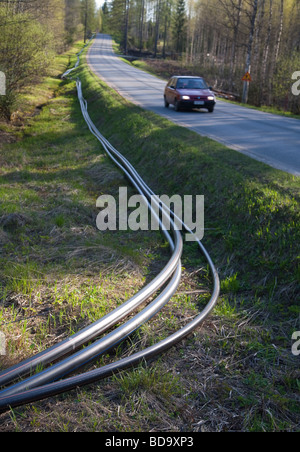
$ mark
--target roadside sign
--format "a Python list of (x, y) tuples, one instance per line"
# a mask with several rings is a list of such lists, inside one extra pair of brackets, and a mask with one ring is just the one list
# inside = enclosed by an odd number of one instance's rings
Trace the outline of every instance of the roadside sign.
[(246, 73), (242, 79), (242, 81), (249, 82), (253, 81), (252, 80), (252, 78), (249, 72), (246, 72)]

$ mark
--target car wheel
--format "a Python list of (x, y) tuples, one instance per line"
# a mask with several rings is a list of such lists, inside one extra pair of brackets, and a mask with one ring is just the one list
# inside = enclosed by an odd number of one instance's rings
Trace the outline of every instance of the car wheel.
[(169, 103), (167, 101), (165, 96), (164, 98), (164, 102), (165, 108), (168, 108), (169, 107)]
[(214, 111), (214, 107), (210, 107), (209, 109), (208, 107), (208, 112), (211, 113), (215, 112)]
[(174, 107), (176, 112), (180, 111), (180, 104), (176, 98), (174, 102)]

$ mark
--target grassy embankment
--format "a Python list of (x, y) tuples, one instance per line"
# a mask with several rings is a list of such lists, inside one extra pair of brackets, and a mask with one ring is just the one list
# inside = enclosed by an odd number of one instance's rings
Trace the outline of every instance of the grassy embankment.
[[(0, 416), (0, 430), (55, 431), (139, 431), (296, 430), (299, 425), (299, 360), (291, 355), (291, 334), (299, 328), (299, 294), (300, 272), (299, 249), (299, 179), (268, 167), (130, 104), (106, 87), (83, 65), (73, 74), (81, 77), (91, 116), (102, 133), (130, 160), (157, 194), (205, 194), (205, 244), (219, 270), (222, 283), (222, 294), (215, 312), (194, 335), (154, 363), (109, 379), (99, 384), (13, 411)], [(96, 198), (103, 193), (117, 195), (119, 187), (128, 183), (109, 161), (83, 121), (77, 100), (74, 82), (60, 80), (59, 75), (75, 62), (74, 50), (56, 59), (51, 75), (24, 102), (25, 116), (35, 111), (36, 115), (21, 121), (17, 128), (1, 125), (2, 132), (0, 187), (1, 296), (0, 307), (0, 330), (7, 336), (7, 355), (2, 357), (1, 368), (7, 367), (71, 334), (121, 303), (157, 273), (168, 257), (167, 246), (157, 233), (108, 232), (101, 233), (95, 229)], [(205, 263), (194, 245), (186, 245), (183, 259), (184, 275), (178, 294), (162, 312), (124, 345), (99, 360), (95, 365), (100, 365), (158, 340), (186, 323), (206, 303), (211, 283)]]

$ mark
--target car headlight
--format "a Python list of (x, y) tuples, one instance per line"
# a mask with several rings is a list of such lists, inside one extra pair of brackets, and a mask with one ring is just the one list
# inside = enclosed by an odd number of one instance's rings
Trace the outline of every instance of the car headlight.
[(190, 100), (190, 96), (185, 96), (187, 95), (183, 96), (182, 95), (182, 100)]
[(211, 101), (216, 99), (215, 98), (214, 96), (208, 96), (208, 98), (207, 99)]

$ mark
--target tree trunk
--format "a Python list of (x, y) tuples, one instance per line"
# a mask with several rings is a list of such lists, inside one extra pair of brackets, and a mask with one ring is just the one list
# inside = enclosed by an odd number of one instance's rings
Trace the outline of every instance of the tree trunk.
[(127, 55), (128, 51), (128, 34), (129, 16), (129, 1), (131, 0), (125, 0), (125, 18), (124, 37), (124, 54)]
[(230, 74), (229, 78), (229, 82), (230, 90), (234, 89), (233, 88), (233, 75), (235, 70), (236, 58), (236, 52), (238, 36), (240, 25), (242, 10), (242, 1), (244, 0), (239, 0), (239, 2), (237, 8), (237, 14), (236, 21), (234, 25), (234, 31), (232, 44), (231, 53)]
[(269, 83), (267, 83), (267, 70), (269, 58), (270, 49), (271, 35), (272, 28), (273, 12), (273, 0), (269, 0), (269, 16), (267, 34), (264, 51), (263, 58), (262, 75), (260, 85), (260, 89), (261, 97), (264, 98), (263, 89), (263, 87), (269, 86)]
[(155, 59), (157, 55), (157, 49), (159, 36), (160, 24), (160, 4), (160, 0), (157, 0), (156, 9), (156, 18), (155, 33), (154, 54)]
[[(254, 0), (253, 7), (253, 11), (251, 19), (250, 28), (249, 38), (247, 50), (246, 67), (245, 72), (251, 72), (251, 64), (252, 52), (254, 36), (256, 19), (257, 15), (258, 7), (258, 0)], [(242, 102), (247, 104), (248, 100), (249, 86), (249, 82), (244, 82), (243, 91)]]
[(143, 44), (143, 36), (144, 18), (145, 4), (145, 0), (142, 0), (141, 8), (141, 12), (140, 33), (139, 39), (140, 41), (140, 54), (142, 54)]
[(275, 57), (275, 64), (278, 60), (279, 54), (281, 41), (283, 30), (283, 25), (284, 7), (284, 0), (281, 0), (280, 19), (280, 23), (278, 37), (276, 46)]

